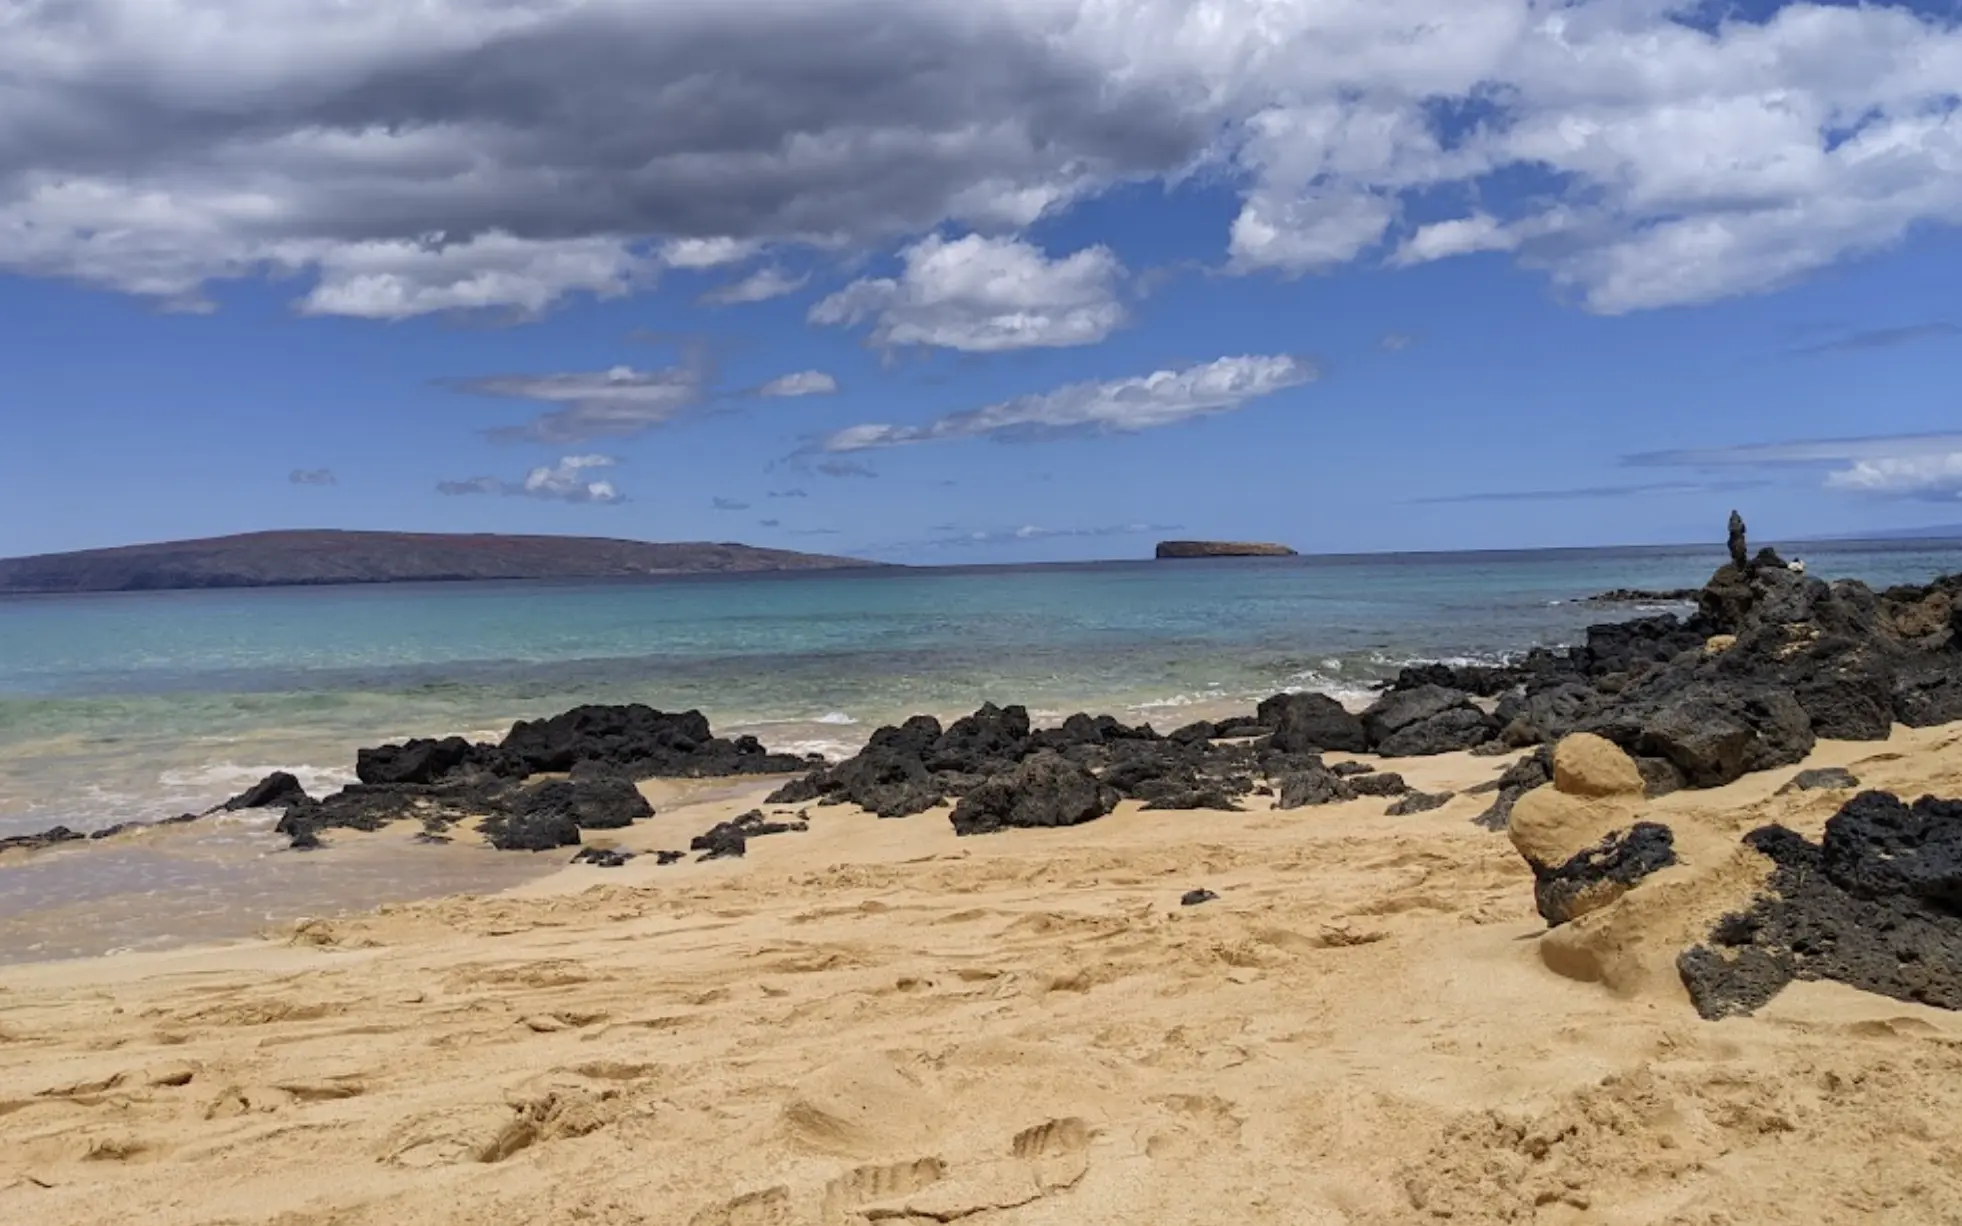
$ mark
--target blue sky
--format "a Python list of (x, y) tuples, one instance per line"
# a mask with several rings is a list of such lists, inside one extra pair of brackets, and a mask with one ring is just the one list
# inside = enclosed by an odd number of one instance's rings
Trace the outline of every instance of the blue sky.
[(379, 3), (269, 7), (205, 0), (231, 19), (194, 37), (171, 4), (84, 0), (37, 16), (0, 53), (17, 104), (0, 107), (1, 555), (301, 525), (711, 539), (946, 564), (1142, 555), (1162, 535), (1274, 539), (1315, 551), (1567, 545), (1707, 539), (1737, 505), (1762, 535), (1793, 537), (1962, 522), (1962, 29), (1954, 6), (1674, 5), (1653, 0), (998, 0), (960, 5), (841, 0), (813, 4), (445, 0), (408, 13)]

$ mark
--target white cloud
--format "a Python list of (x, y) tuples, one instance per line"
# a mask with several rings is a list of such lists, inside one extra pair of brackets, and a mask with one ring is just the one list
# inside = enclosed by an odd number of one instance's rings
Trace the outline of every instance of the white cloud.
[(1824, 487), (1831, 491), (1888, 497), (1944, 500), (1962, 498), (1962, 433), (1931, 433), (1925, 434), (1801, 440), (1774, 443), (1647, 453), (1626, 458), (1625, 463), (1644, 466), (1670, 466), (1708, 469), (1737, 468), (1818, 470), (1825, 467)]
[(759, 395), (766, 397), (798, 397), (837, 393), (838, 383), (834, 377), (822, 371), (808, 370), (784, 375), (765, 383), (758, 391)]
[(603, 372), (500, 375), (448, 381), (452, 388), (478, 395), (540, 402), (560, 406), (519, 425), (490, 430), (491, 437), (509, 441), (524, 440), (556, 444), (578, 442), (598, 437), (631, 437), (673, 420), (700, 402), (704, 396), (703, 372), (690, 365), (646, 371), (618, 365)]
[(706, 292), (700, 298), (701, 304), (717, 306), (748, 304), (771, 300), (797, 292), (808, 283), (808, 276), (793, 277), (776, 267), (765, 267), (740, 280)]
[(311, 257), (319, 278), (314, 288), (296, 306), (304, 314), (396, 319), (447, 311), (503, 309), (536, 316), (568, 293), (583, 291), (600, 298), (613, 298), (653, 285), (658, 266), (633, 252), (625, 241), (603, 237), (562, 240), (521, 240), (493, 231), (458, 243), (438, 239), (356, 242), (319, 248)]
[[(1303, 273), (1389, 252), (1394, 263), (1505, 248), (1598, 311), (1626, 311), (1773, 289), (1929, 224), (1962, 225), (1962, 22), (1900, 5), (1790, 3), (1769, 18), (1700, 26), (1679, 15), (1711, 8), (1661, 0), (924, 0), (728, 0), (708, 5), (677, 0), (333, 0), (69, 0), (9, 7), (0, 62), (0, 270), (104, 285), (184, 310), (205, 309), (211, 280), (298, 273), (300, 310), (384, 319), (465, 308), (539, 313), (571, 294), (613, 295), (646, 289), (662, 269), (728, 267), (780, 246), (876, 248), (953, 223), (997, 234), (1058, 213), (1111, 185), (1210, 174), (1243, 193), (1237, 218), (1218, 240), (1234, 269)], [(1089, 342), (1120, 326), (1123, 312), (1086, 266), (1079, 296), (1053, 281), (1022, 299), (998, 249), (979, 262), (1002, 272), (940, 300), (899, 278), (837, 301), (840, 320), (870, 320), (881, 343), (988, 349)], [(1440, 199), (1467, 205), (1457, 219), (1416, 225)], [(727, 288), (780, 288), (759, 272)]]
[(672, 240), (662, 245), (661, 260), (670, 267), (691, 270), (705, 270), (743, 262), (755, 255), (762, 248), (760, 243), (728, 237), (688, 238)]
[(1024, 396), (978, 409), (948, 415), (921, 426), (862, 424), (840, 430), (819, 441), (818, 451), (845, 453), (951, 439), (986, 437), (1007, 440), (1034, 440), (1068, 435), (1130, 433), (1172, 425), (1206, 415), (1235, 411), (1256, 399), (1315, 380), (1318, 372), (1312, 364), (1292, 356), (1239, 356), (1177, 370), (1164, 370), (1140, 377), (1068, 385), (1046, 393)]
[(1939, 454), (1889, 456), (1858, 461), (1847, 468), (1829, 473), (1825, 482), (1829, 489), (1882, 495), (1945, 499), (1962, 498), (1962, 450)]
[(844, 327), (872, 321), (871, 341), (881, 347), (921, 345), (975, 352), (1095, 344), (1124, 323), (1127, 314), (1116, 293), (1125, 270), (1110, 249), (1097, 245), (1054, 260), (1026, 241), (973, 234), (951, 241), (934, 234), (902, 252), (903, 270), (897, 278), (860, 279), (816, 304), (808, 314), (812, 323)]
[(1406, 239), (1393, 258), (1398, 265), (1412, 265), (1482, 251), (1507, 251), (1517, 247), (1521, 237), (1505, 228), (1496, 218), (1486, 214), (1475, 215), (1422, 226)]
[(510, 482), (494, 477), (482, 476), (460, 481), (441, 481), (437, 487), (439, 493), (452, 496), (494, 494), (579, 503), (611, 504), (625, 501), (611, 481), (587, 479), (588, 470), (615, 466), (618, 460), (605, 454), (563, 456), (556, 464), (534, 467), (520, 482)]

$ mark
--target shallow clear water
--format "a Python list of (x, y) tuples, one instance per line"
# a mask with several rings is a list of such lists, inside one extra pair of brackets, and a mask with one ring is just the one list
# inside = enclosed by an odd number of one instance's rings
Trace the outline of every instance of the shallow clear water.
[[(580, 702), (641, 701), (669, 709), (701, 708), (723, 732), (754, 732), (776, 749), (846, 752), (876, 725), (919, 711), (956, 715), (986, 700), (1026, 703), (1040, 718), (1088, 708), (1168, 728), (1200, 715), (1244, 707), (1279, 688), (1318, 688), (1354, 696), (1413, 659), (1491, 659), (1534, 645), (1571, 641), (1587, 623), (1638, 611), (1575, 602), (1608, 587), (1694, 587), (1724, 559), (1712, 548), (1120, 563), (1077, 566), (709, 578), (637, 583), (436, 585), (0, 598), (0, 837), (65, 824), (80, 830), (206, 808), (275, 768), (293, 769), (314, 790), (347, 782), (356, 747), (413, 735), (497, 735), (515, 719), (547, 715)], [(87, 881), (62, 888), (85, 895), (107, 877), (154, 902), (197, 893), (208, 843), (231, 873), (244, 857), (277, 855), (278, 840), (248, 824), (222, 842), (199, 826), (180, 836), (186, 863), (112, 855), (110, 843), (0, 866), (0, 904), (51, 890), (21, 874), (58, 863)], [(1962, 569), (1962, 542), (1802, 547), (1812, 573), (1890, 584)], [(332, 870), (307, 868), (289, 885), (296, 915), (329, 904), (346, 886)], [(484, 871), (497, 885), (511, 871), (499, 864)]]

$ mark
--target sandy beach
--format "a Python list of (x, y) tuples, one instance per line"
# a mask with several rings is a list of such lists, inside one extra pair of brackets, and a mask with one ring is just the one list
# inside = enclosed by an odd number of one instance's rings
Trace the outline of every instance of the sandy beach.
[[(771, 1226), (873, 1222), (1678, 1223), (1946, 1223), (1962, 1219), (1962, 1016), (1823, 983), (1796, 983), (1754, 1017), (1703, 1022), (1671, 974), (1586, 983), (1551, 970), (1529, 871), (1507, 837), (1468, 824), (1486, 798), (1462, 795), (1434, 813), (1389, 818), (1376, 798), (1288, 812), (1119, 812), (1081, 827), (955, 839), (945, 809), (885, 822), (844, 806), (813, 809), (810, 831), (752, 840), (746, 861), (569, 869), (513, 893), (401, 906), (223, 947), (9, 968), (0, 998), (0, 1217), (50, 1226), (118, 1221), (326, 1226), (541, 1222)], [(1640, 803), (1643, 817), (1732, 836), (1775, 819), (1813, 838), (1846, 792), (1777, 793), (1795, 767)], [(1909, 795), (1962, 793), (1962, 727), (1897, 731), (1888, 743), (1821, 742), (1805, 766), (1850, 766), (1866, 784)], [(752, 805), (770, 785), (643, 785), (661, 815), (618, 834), (620, 846), (658, 849)], [(1508, 760), (1453, 754), (1388, 764), (1424, 790), (1460, 790), (1493, 777)], [(1218, 900), (1181, 907), (1184, 892), (1204, 888)]]

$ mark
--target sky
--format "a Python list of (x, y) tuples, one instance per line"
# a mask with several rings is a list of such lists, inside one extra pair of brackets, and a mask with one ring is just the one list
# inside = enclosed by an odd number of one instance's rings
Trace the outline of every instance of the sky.
[(1588, 0), (119, 0), (0, 0), (0, 556), (289, 527), (560, 533), (656, 540), (718, 540), (931, 565), (1145, 556), (1164, 536), (1269, 540), (1314, 553), (1717, 541), (1733, 506), (1765, 537), (1853, 535), (1962, 521), (1962, 5)]

